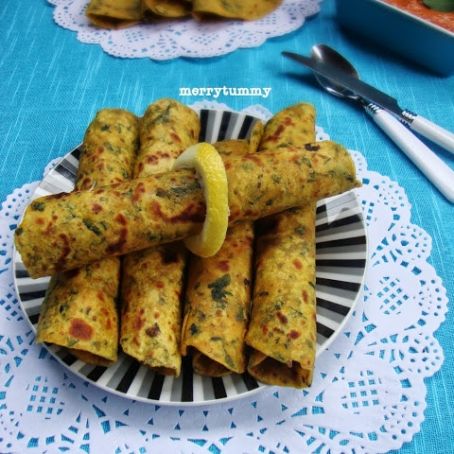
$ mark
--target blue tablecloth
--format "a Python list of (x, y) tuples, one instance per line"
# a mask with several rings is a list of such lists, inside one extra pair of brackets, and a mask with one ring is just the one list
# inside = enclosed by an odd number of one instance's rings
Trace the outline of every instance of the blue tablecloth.
[[(307, 78), (298, 79), (297, 75), (307, 72), (279, 56), (282, 49), (308, 54), (312, 45), (321, 42), (331, 45), (354, 61), (363, 78), (398, 98), (402, 105), (454, 131), (454, 77), (442, 78), (396, 56), (390, 52), (358, 40), (342, 31), (336, 22), (333, 1), (324, 1), (320, 13), (306, 22), (303, 28), (291, 34), (270, 40), (259, 48), (239, 50), (228, 55), (209, 59), (180, 59), (159, 63), (146, 59), (122, 59), (109, 56), (97, 45), (81, 44), (73, 32), (58, 27), (52, 20), (53, 7), (44, 0), (3, 0), (0, 4), (0, 139), (0, 200), (4, 200), (15, 188), (40, 178), (45, 164), (54, 158), (62, 155), (80, 142), (87, 124), (101, 107), (117, 106), (141, 113), (151, 101), (161, 97), (177, 98), (187, 103), (198, 101), (199, 97), (179, 98), (179, 87), (241, 86), (272, 87), (269, 98), (220, 96), (217, 100), (237, 110), (258, 102), (273, 112), (303, 100), (313, 103), (317, 109), (317, 123), (330, 133), (331, 138), (352, 149), (360, 150), (367, 158), (369, 168), (395, 180), (405, 189), (412, 206), (413, 222), (427, 231), (433, 239), (431, 262), (446, 286), (450, 299), (454, 294), (454, 279), (453, 208), (379, 129), (371, 121), (363, 111), (355, 106), (327, 95)], [(446, 321), (436, 334), (445, 352), (445, 361), (440, 371), (426, 382), (428, 389), (426, 419), (419, 434), (400, 451), (406, 453), (453, 452), (454, 424), (454, 378), (453, 313), (448, 312)], [(438, 150), (441, 156), (454, 167), (454, 158), (446, 152)]]

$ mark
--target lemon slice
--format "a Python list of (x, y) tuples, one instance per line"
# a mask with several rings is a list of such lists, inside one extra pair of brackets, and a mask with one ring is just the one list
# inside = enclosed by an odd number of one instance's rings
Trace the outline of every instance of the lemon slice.
[(173, 166), (173, 169), (188, 168), (194, 168), (200, 178), (204, 194), (206, 206), (206, 214), (204, 223), (202, 229), (198, 234), (185, 239), (185, 245), (193, 254), (203, 257), (210, 257), (216, 254), (222, 246), (225, 239), (228, 226), (229, 209), (228, 202), (228, 183), (224, 164), (217, 150), (211, 145), (207, 143), (199, 143), (188, 148), (178, 157)]

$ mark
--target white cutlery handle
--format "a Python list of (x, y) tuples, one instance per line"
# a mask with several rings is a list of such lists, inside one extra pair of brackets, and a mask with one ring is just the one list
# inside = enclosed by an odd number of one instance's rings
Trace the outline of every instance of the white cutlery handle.
[(404, 113), (405, 118), (409, 120), (408, 123), (411, 129), (419, 133), (448, 151), (454, 154), (454, 133), (447, 130), (419, 115), (412, 114), (406, 111)]
[(450, 202), (454, 204), (454, 171), (408, 129), (399, 121), (387, 112), (375, 106), (369, 106), (366, 110), (381, 128), (416, 165)]

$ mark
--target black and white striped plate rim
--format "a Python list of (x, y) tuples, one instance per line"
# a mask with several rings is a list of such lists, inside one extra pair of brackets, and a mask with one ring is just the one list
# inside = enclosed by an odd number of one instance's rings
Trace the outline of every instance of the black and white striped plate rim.
[[(367, 247), (365, 227), (361, 207), (353, 191), (321, 201), (317, 207), (316, 238), (317, 351), (317, 356), (333, 342), (348, 319), (361, 291), (366, 269)], [(221, 402), (249, 395), (265, 386), (246, 374), (240, 375), (235, 374), (220, 378), (203, 377), (193, 373), (190, 363), (186, 358), (183, 362), (182, 373), (178, 378), (157, 374), (121, 352), (117, 363), (109, 367), (92, 366), (80, 361), (62, 348), (48, 345), (49, 351), (68, 369), (102, 389), (133, 399), (152, 403), (193, 405)], [(234, 138), (248, 138), (257, 119), (249, 115), (228, 111), (202, 109), (199, 113), (202, 123), (200, 141), (214, 142), (218, 140)], [(36, 329), (42, 302), (49, 282), (49, 278), (30, 279), (19, 255), (16, 251), (14, 265), (16, 287), (22, 308), (31, 325)], [(31, 198), (61, 192), (69, 192), (73, 189), (81, 150), (80, 146), (70, 152), (47, 174)]]

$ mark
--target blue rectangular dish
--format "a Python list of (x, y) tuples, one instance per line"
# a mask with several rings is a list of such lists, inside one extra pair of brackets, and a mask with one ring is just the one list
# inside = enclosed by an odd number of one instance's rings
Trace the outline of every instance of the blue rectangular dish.
[(414, 62), (418, 63), (438, 74), (446, 76), (454, 73), (454, 33), (406, 11), (380, 0), (336, 0), (336, 11), (338, 22), (347, 29), (376, 43), (384, 46)]

